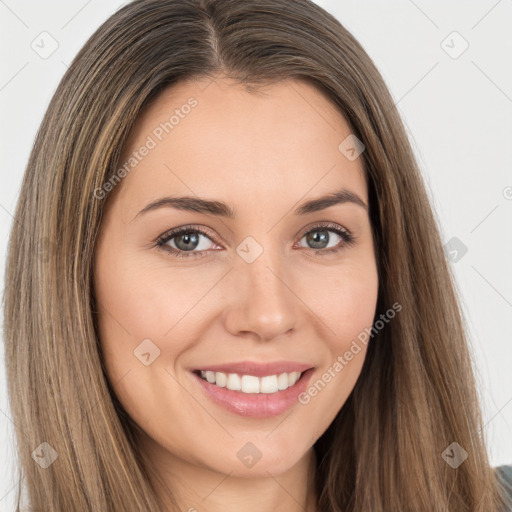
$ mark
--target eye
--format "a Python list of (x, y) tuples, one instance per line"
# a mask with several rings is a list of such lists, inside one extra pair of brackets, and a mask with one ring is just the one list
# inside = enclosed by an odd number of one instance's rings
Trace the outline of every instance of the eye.
[[(207, 231), (194, 226), (184, 226), (170, 231), (161, 236), (157, 241), (156, 245), (163, 250), (177, 257), (199, 257), (203, 256), (205, 251), (209, 250), (208, 243), (213, 243)], [(202, 241), (202, 238), (207, 239)]]
[[(311, 250), (316, 254), (322, 255), (327, 253), (330, 254), (337, 252), (351, 245), (355, 242), (355, 237), (347, 230), (336, 224), (330, 223), (321, 223), (323, 224), (318, 224), (304, 233), (299, 241), (299, 243), (304, 239), (309, 246), (305, 248)], [(330, 234), (334, 232), (334, 236)]]
[[(156, 242), (156, 246), (174, 256), (179, 257), (189, 257), (196, 258), (205, 256), (209, 249), (213, 249), (209, 244), (217, 245), (211, 238), (215, 238), (206, 229), (195, 226), (185, 226), (168, 231), (163, 234)], [(355, 243), (355, 238), (348, 230), (336, 224), (326, 222), (314, 226), (302, 234), (298, 242), (305, 240), (310, 247), (299, 246), (306, 250), (313, 251), (317, 255), (322, 255), (337, 252)], [(219, 246), (212, 250), (219, 250)]]

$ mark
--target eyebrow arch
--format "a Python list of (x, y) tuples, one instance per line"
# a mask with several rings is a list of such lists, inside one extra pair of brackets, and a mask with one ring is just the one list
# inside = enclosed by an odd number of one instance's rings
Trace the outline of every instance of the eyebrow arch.
[[(227, 204), (223, 202), (214, 200), (210, 200), (189, 196), (183, 196), (179, 197), (164, 197), (156, 200), (150, 203), (141, 210), (135, 217), (154, 210), (164, 207), (171, 207), (179, 210), (190, 211), (205, 213), (232, 219), (236, 217), (235, 210)], [(294, 215), (304, 215), (323, 210), (336, 204), (351, 203), (360, 206), (368, 211), (368, 205), (356, 194), (346, 189), (342, 189), (304, 203), (294, 211)]]

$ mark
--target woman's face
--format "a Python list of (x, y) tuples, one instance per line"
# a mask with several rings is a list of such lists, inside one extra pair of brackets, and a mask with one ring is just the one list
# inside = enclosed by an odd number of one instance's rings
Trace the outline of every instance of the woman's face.
[[(307, 454), (341, 409), (360, 374), (367, 348), (357, 337), (373, 324), (377, 298), (378, 278), (368, 211), (367, 187), (358, 148), (349, 137), (352, 131), (333, 104), (314, 87), (300, 81), (287, 81), (265, 88), (265, 94), (248, 94), (241, 85), (222, 76), (212, 80), (182, 82), (164, 91), (140, 117), (124, 149), (118, 176), (126, 175), (109, 195), (96, 247), (94, 284), (102, 349), (109, 378), (122, 405), (143, 432), (145, 446), (156, 463), (175, 462), (241, 476), (275, 475), (290, 469)], [(339, 201), (317, 199), (336, 193)], [(166, 235), (185, 227), (185, 232)]]

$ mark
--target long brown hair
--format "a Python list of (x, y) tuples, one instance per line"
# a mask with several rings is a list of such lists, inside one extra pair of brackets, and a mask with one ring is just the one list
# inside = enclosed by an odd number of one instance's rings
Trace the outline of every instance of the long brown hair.
[[(403, 310), (370, 341), (362, 372), (353, 391), (332, 424), (314, 445), (318, 463), (316, 485), (320, 511), (496, 512), (504, 504), (485, 447), (473, 369), (454, 279), (444, 254), (438, 225), (399, 114), (379, 72), (358, 42), (335, 18), (308, 0), (135, 0), (111, 16), (86, 43), (64, 75), (39, 129), (25, 173), (9, 243), (5, 299), (5, 334), (8, 386), (20, 460), (20, 486), (24, 477), (32, 510), (79, 511), (161, 511), (156, 489), (148, 476), (151, 468), (138, 448), (132, 422), (114, 396), (104, 368), (95, 320), (96, 306), (91, 278), (94, 246), (104, 204), (95, 193), (116, 174), (123, 145), (141, 110), (165, 88), (187, 78), (212, 76), (222, 71), (254, 92), (259, 85), (286, 79), (306, 80), (328, 95), (366, 147), (362, 155), (368, 184), (371, 217), (379, 275), (379, 293), (376, 318), (398, 301)], [(441, 454), (455, 441), (469, 454), (456, 470), (446, 463)], [(58, 455), (57, 461), (45, 468), (35, 462), (38, 453), (42, 458)]]

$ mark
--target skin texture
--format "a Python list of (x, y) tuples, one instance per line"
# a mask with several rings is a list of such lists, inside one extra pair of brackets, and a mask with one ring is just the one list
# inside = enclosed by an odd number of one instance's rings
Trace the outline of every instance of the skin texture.
[[(201, 392), (190, 370), (213, 364), (246, 360), (261, 362), (287, 360), (310, 363), (316, 369), (310, 383), (317, 381), (365, 328), (372, 325), (377, 301), (378, 279), (370, 221), (366, 209), (351, 202), (300, 216), (292, 214), (299, 204), (344, 187), (369, 204), (361, 157), (351, 162), (337, 148), (352, 130), (332, 103), (314, 87), (302, 81), (286, 81), (266, 87), (263, 93), (250, 94), (238, 83), (222, 75), (206, 80), (182, 82), (165, 90), (139, 118), (123, 151), (123, 163), (152, 136), (158, 143), (111, 192), (106, 205), (95, 252), (94, 281), (101, 345), (109, 378), (122, 405), (143, 431), (142, 444), (184, 510), (235, 511), (243, 505), (245, 512), (315, 510), (311, 476), (316, 465), (312, 445), (328, 427), (349, 396), (360, 373), (366, 351), (365, 346), (306, 406), (298, 403), (279, 416), (263, 419), (247, 418), (224, 410)], [(236, 220), (165, 207), (137, 215), (148, 203), (169, 195), (190, 195), (227, 202), (236, 212)], [(199, 236), (203, 257), (178, 258), (156, 246), (156, 240), (168, 230), (186, 225), (203, 226), (212, 237)], [(304, 235), (319, 222), (331, 222), (349, 231), (356, 239), (350, 246), (329, 230), (329, 247), (341, 245), (339, 253), (318, 254)], [(159, 142), (152, 132), (193, 96), (197, 105)], [(249, 235), (264, 249), (253, 263), (247, 263), (235, 249)], [(143, 365), (133, 352), (148, 337), (161, 352), (149, 366)], [(236, 455), (250, 441), (261, 451), (261, 459), (249, 469)], [(176, 249), (177, 237), (167, 243)]]

